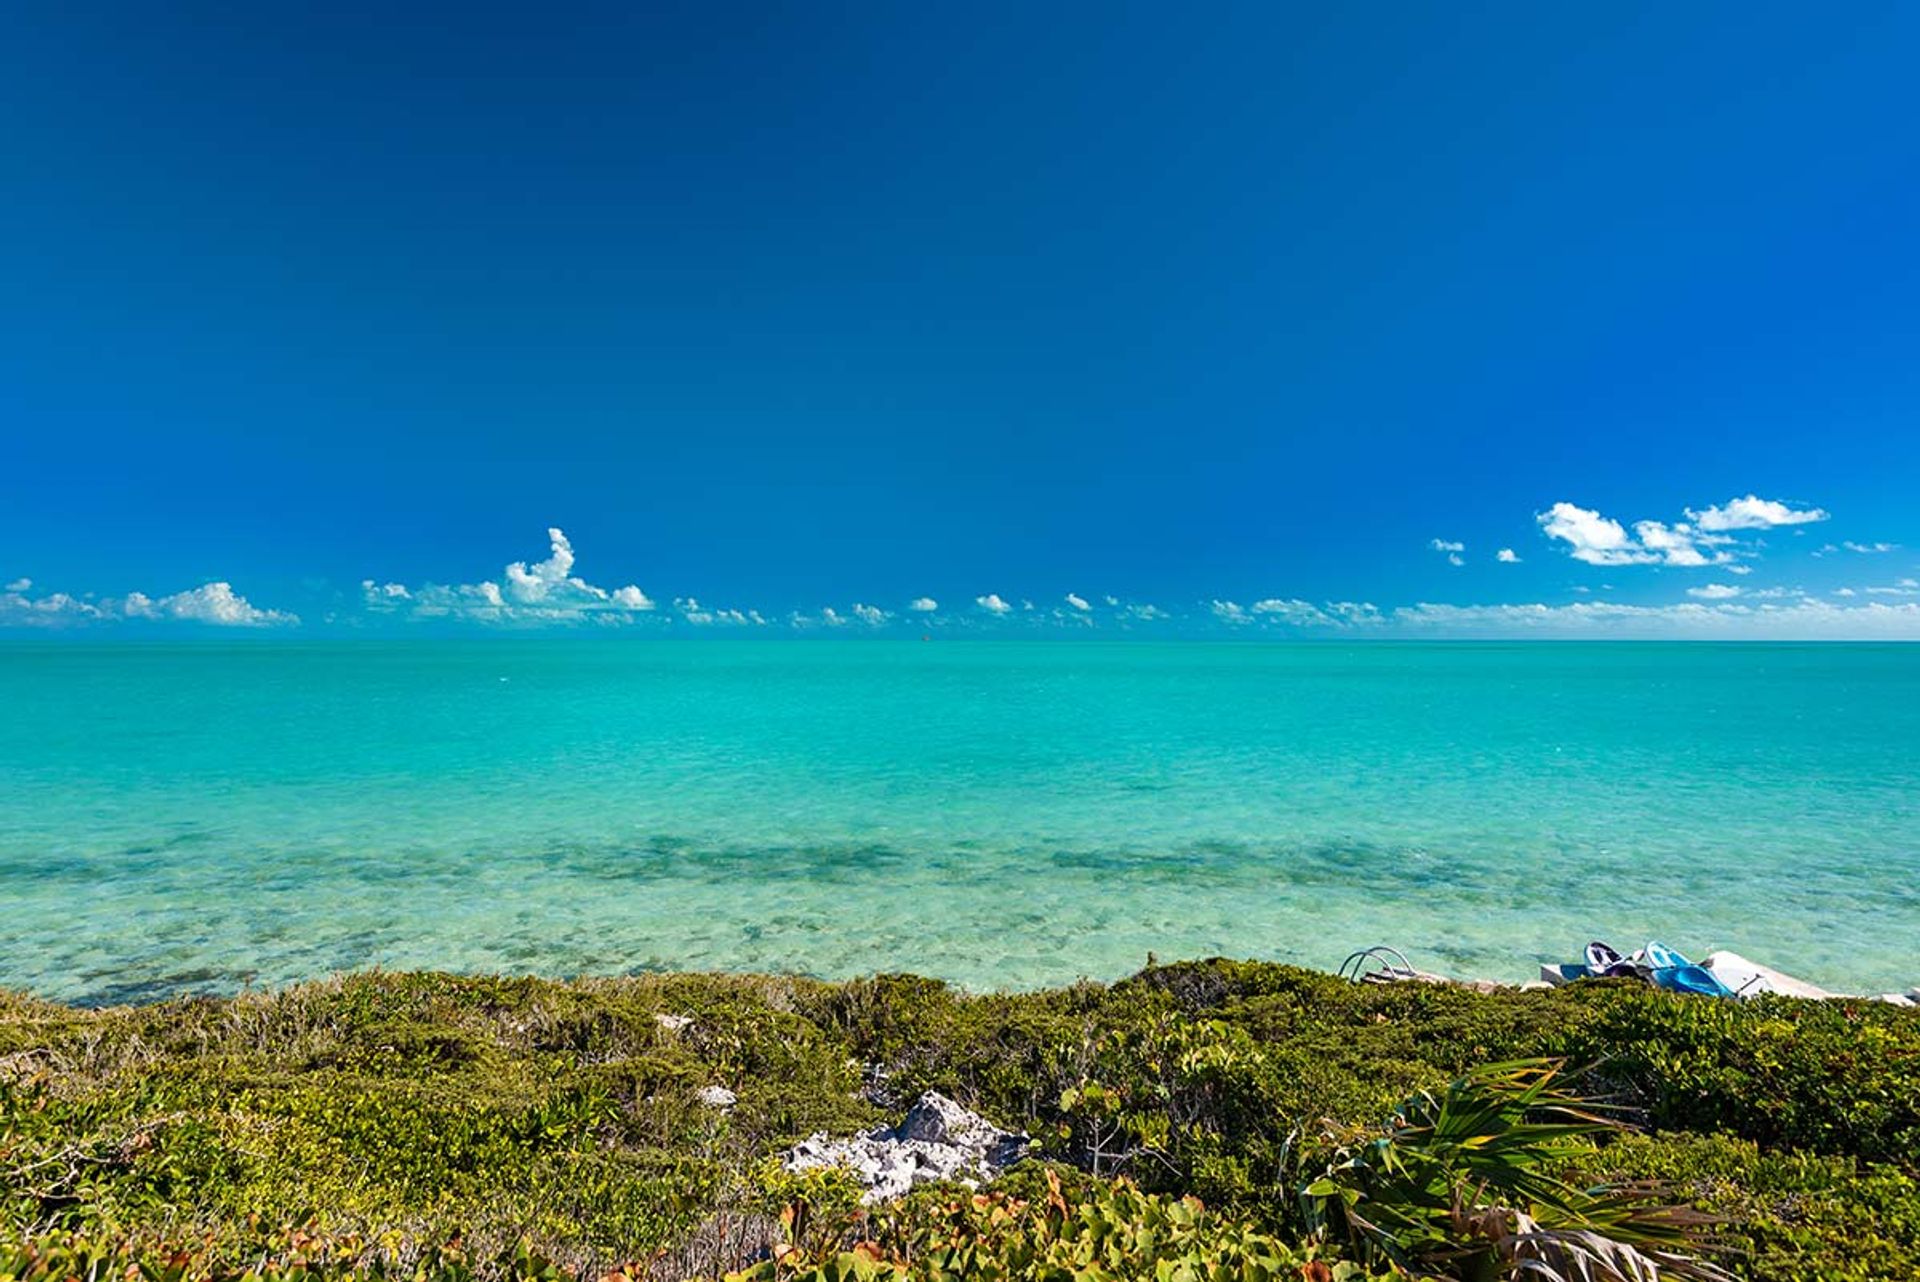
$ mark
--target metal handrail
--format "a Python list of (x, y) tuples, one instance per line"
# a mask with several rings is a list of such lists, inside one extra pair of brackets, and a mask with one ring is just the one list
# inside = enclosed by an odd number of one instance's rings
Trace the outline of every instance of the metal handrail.
[[(1389, 974), (1394, 971), (1393, 961), (1397, 959), (1400, 971), (1410, 977), (1416, 973), (1410, 962), (1397, 948), (1383, 944), (1358, 950), (1347, 957), (1337, 972), (1337, 977), (1348, 978), (1357, 983), (1363, 979), (1363, 964), (1369, 960), (1378, 961)], [(1348, 975), (1349, 966), (1353, 974)]]

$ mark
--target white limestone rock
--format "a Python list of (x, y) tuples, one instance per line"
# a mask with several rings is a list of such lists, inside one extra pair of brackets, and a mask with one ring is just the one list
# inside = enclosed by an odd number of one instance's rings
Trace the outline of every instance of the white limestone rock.
[(989, 1180), (1024, 1156), (1031, 1143), (1028, 1136), (1003, 1130), (936, 1092), (928, 1092), (915, 1103), (898, 1127), (877, 1129), (864, 1136), (838, 1139), (817, 1132), (784, 1155), (785, 1169), (798, 1171), (822, 1167), (840, 1167), (850, 1171), (866, 1190), (861, 1200), (869, 1204), (896, 1199), (918, 1184), (953, 1180), (972, 1187)]
[(737, 1102), (737, 1093), (721, 1085), (710, 1085), (700, 1089), (695, 1096), (701, 1104), (710, 1107), (724, 1109), (733, 1107)]

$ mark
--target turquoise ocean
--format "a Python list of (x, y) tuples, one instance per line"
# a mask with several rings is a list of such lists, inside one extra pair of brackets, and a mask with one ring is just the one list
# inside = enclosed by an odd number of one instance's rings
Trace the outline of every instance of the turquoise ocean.
[(1657, 936), (1695, 955), (1726, 946), (1839, 990), (1881, 990), (1920, 984), (1920, 645), (1093, 643), (535, 639), (137, 644), (6, 642), (0, 661), (0, 985), (90, 1003), (278, 984), (369, 966), (562, 975), (668, 969), (750, 969), (838, 976), (911, 969), (986, 990), (1120, 977), (1147, 961), (1221, 954), (1335, 968), (1352, 948), (1387, 941), (1430, 970), (1518, 981), (1598, 936), (1624, 948)]

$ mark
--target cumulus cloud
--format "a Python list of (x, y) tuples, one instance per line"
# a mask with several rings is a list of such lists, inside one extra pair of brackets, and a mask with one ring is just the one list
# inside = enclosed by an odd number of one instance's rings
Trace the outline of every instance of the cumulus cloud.
[(1429, 547), (1434, 551), (1444, 553), (1449, 564), (1456, 567), (1464, 566), (1465, 562), (1462, 556), (1466, 546), (1463, 542), (1445, 540), (1437, 537), (1430, 540)]
[(1225, 623), (1236, 626), (1242, 626), (1253, 622), (1252, 617), (1237, 602), (1215, 599), (1209, 604), (1214, 617)]
[(1380, 609), (1370, 602), (1337, 601), (1328, 603), (1325, 611), (1341, 625), (1364, 627), (1378, 625), (1386, 621)]
[(157, 616), (227, 626), (256, 627), (297, 623), (297, 617), (289, 613), (256, 607), (236, 592), (228, 582), (216, 581), (191, 590), (160, 598), (151, 605)]
[(136, 591), (121, 598), (86, 599), (59, 592), (30, 598), (31, 580), (22, 578), (12, 581), (0, 596), (0, 625), (57, 626), (65, 624), (127, 620), (181, 622), (223, 627), (265, 627), (294, 625), (300, 621), (295, 613), (255, 606), (225, 581), (209, 582), (198, 587), (157, 597)]
[(1656, 554), (1656, 559), (1665, 564), (1694, 567), (1725, 562), (1732, 560), (1731, 553), (1715, 551), (1711, 555), (1701, 550), (1700, 543), (1714, 541), (1683, 523), (1667, 524), (1658, 521), (1644, 520), (1635, 523), (1634, 531), (1643, 547)]
[(996, 593), (990, 593), (976, 598), (976, 605), (981, 609), (996, 615), (1006, 615), (1013, 607)]
[(1877, 542), (1870, 544), (1865, 544), (1853, 541), (1845, 541), (1840, 545), (1844, 550), (1860, 554), (1883, 554), (1895, 551), (1899, 545), (1887, 542)]
[(1089, 612), (1092, 607), (1087, 600), (1076, 594), (1069, 592), (1064, 598), (1067, 605), (1074, 610), (1082, 613)]
[(1511, 564), (1520, 562), (1521, 559), (1512, 548), (1500, 548), (1496, 554), (1496, 562)]
[(877, 627), (885, 623), (890, 616), (888, 612), (876, 606), (860, 603), (855, 603), (851, 610), (854, 616), (868, 625)]
[[(561, 528), (551, 526), (548, 530), (549, 556), (537, 562), (515, 561), (505, 566), (500, 579), (453, 585), (429, 583), (415, 588), (398, 582), (361, 581), (363, 603), (369, 611), (422, 620), (442, 619), (518, 625), (561, 624), (585, 621), (620, 622), (656, 610), (656, 604), (635, 584), (608, 590), (575, 574), (576, 552)], [(695, 605), (694, 612), (709, 616), (696, 622), (716, 621)]]
[(1687, 594), (1698, 599), (1709, 600), (1725, 600), (1740, 596), (1743, 589), (1734, 585), (1716, 583), (1687, 588)]
[(1250, 612), (1279, 622), (1298, 625), (1323, 625), (1332, 623), (1333, 619), (1318, 607), (1299, 599), (1268, 598), (1253, 602)]
[(1801, 639), (1805, 640), (1920, 639), (1920, 602), (1874, 603), (1855, 606), (1805, 599), (1785, 604), (1725, 602), (1643, 606), (1587, 601), (1566, 605), (1526, 604), (1463, 606), (1423, 603), (1394, 610), (1390, 619), (1395, 629), (1404, 633), (1469, 637), (1600, 637), (1644, 639)]
[(922, 596), (911, 601), (907, 607), (910, 611), (918, 613), (930, 613), (938, 610), (938, 602), (933, 598)]
[(676, 616), (695, 627), (764, 625), (766, 621), (757, 611), (745, 611), (735, 608), (716, 608), (703, 605), (696, 597), (674, 598), (672, 608)]
[(1573, 558), (1592, 564), (1606, 565), (1635, 563), (1655, 558), (1638, 546), (1619, 522), (1602, 516), (1597, 510), (1584, 509), (1562, 500), (1536, 517), (1547, 537), (1569, 543)]
[(1864, 590), (1870, 595), (1883, 596), (1920, 596), (1920, 581), (1913, 578), (1903, 578), (1894, 584), (1868, 587)]
[(16, 583), (27, 583), (26, 588), (10, 585), (0, 597), (0, 624), (8, 626), (47, 627), (118, 617), (119, 612), (105, 610), (99, 604), (58, 592), (30, 598), (24, 594), (31, 585), (30, 580), (17, 580)]
[(1712, 532), (1758, 529), (1805, 524), (1829, 519), (1829, 513), (1816, 507), (1796, 509), (1784, 502), (1762, 499), (1752, 493), (1742, 498), (1735, 498), (1722, 505), (1699, 510), (1687, 509), (1686, 514), (1701, 530)]
[(1732, 537), (1683, 522), (1637, 521), (1630, 534), (1622, 523), (1566, 501), (1558, 502), (1536, 518), (1543, 532), (1551, 539), (1566, 543), (1573, 559), (1599, 566), (1653, 564), (1688, 567), (1731, 564), (1737, 552), (1728, 548)]
[(544, 600), (558, 588), (570, 586), (596, 599), (605, 599), (605, 592), (569, 575), (576, 558), (571, 544), (559, 527), (550, 527), (547, 532), (550, 542), (550, 557), (529, 567), (526, 562), (514, 562), (507, 565), (504, 572), (510, 594), (519, 602), (536, 602)]

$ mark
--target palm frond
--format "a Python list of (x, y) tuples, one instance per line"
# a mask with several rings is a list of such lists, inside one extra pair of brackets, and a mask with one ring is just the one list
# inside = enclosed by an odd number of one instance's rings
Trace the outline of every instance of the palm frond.
[(1450, 1272), (1457, 1276), (1535, 1278), (1566, 1282), (1650, 1282), (1661, 1277), (1718, 1282), (1728, 1275), (1693, 1255), (1710, 1246), (1711, 1219), (1664, 1202), (1664, 1189), (1648, 1184), (1582, 1188), (1558, 1174), (1604, 1135), (1625, 1129), (1605, 1105), (1584, 1099), (1560, 1085), (1565, 1066), (1558, 1061), (1532, 1060), (1488, 1065), (1437, 1090), (1418, 1093), (1399, 1107), (1375, 1139), (1339, 1152), (1318, 1178), (1299, 1192), (1309, 1227), (1410, 1272)]

